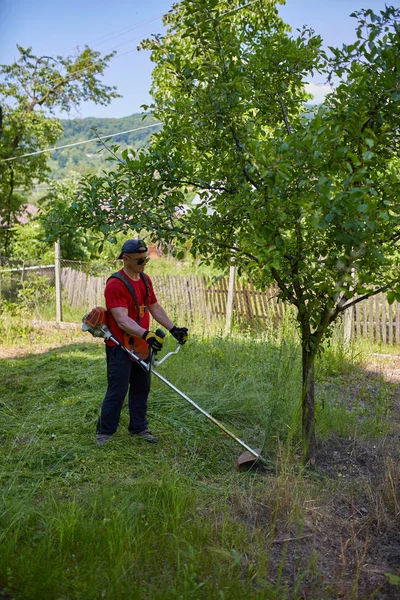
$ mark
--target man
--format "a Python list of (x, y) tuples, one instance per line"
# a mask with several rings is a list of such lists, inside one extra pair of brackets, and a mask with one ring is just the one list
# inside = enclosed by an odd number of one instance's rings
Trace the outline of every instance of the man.
[[(151, 316), (174, 336), (180, 344), (186, 343), (188, 331), (185, 327), (180, 328), (175, 326), (157, 300), (151, 280), (144, 272), (146, 265), (149, 260), (148, 249), (142, 240), (130, 239), (123, 244), (119, 258), (123, 260), (124, 267), (108, 279), (104, 292), (108, 314), (108, 326), (113, 335), (125, 346), (130, 346), (137, 355), (144, 360), (149, 360), (151, 348), (155, 351), (161, 350), (164, 340), (155, 333), (149, 330)], [(130, 421), (128, 427), (130, 434), (153, 444), (158, 439), (148, 430), (147, 411), (147, 401), (150, 388), (150, 374), (134, 361), (118, 346), (110, 341), (106, 341), (106, 348), (108, 388), (102, 406), (97, 425), (97, 445), (101, 446), (108, 442), (117, 429), (124, 400), (128, 391)]]

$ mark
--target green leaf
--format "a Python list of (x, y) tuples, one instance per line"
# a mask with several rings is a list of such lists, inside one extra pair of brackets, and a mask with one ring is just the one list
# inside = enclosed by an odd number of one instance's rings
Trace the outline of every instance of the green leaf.
[(370, 159), (374, 158), (374, 153), (370, 151), (366, 151), (362, 153), (362, 159), (365, 160), (372, 160)]
[(400, 586), (400, 576), (390, 573), (385, 573), (386, 578), (387, 577), (390, 584), (396, 586)]

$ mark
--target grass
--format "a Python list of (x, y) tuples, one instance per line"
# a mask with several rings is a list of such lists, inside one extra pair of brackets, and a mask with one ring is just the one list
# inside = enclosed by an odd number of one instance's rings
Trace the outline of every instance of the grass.
[[(398, 576), (394, 562), (367, 576), (364, 565), (378, 560), (378, 544), (396, 545), (400, 528), (399, 490), (400, 472), (398, 461), (390, 457), (383, 443), (390, 434), (389, 418), (393, 409), (392, 388), (378, 375), (373, 381), (364, 367), (367, 347), (355, 346), (346, 350), (335, 341), (322, 356), (317, 365), (317, 424), (321, 450), (320, 465), (315, 472), (304, 472), (299, 459), (299, 425), (300, 355), (295, 336), (288, 331), (268, 342), (253, 335), (205, 336), (198, 331), (181, 351), (158, 368), (161, 373), (253, 447), (264, 447), (264, 452), (276, 461), (277, 474), (239, 473), (233, 467), (241, 448), (153, 376), (149, 413), (151, 428), (161, 437), (157, 446), (127, 437), (128, 414), (125, 407), (117, 434), (109, 444), (99, 450), (94, 443), (95, 425), (106, 384), (104, 346), (79, 332), (32, 329), (15, 318), (10, 323), (0, 318), (0, 330), (11, 357), (0, 361), (1, 388), (0, 393), (0, 597), (18, 599), (215, 599), (385, 598), (397, 590), (383, 573)], [(362, 456), (376, 460), (377, 474), (362, 470)], [(168, 338), (168, 351), (175, 347)]]

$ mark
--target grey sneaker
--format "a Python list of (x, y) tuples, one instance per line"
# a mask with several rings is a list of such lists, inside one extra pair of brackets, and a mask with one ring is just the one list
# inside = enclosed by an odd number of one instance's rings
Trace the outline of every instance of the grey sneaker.
[(98, 447), (100, 447), (104, 445), (110, 441), (111, 437), (111, 435), (105, 434), (96, 434), (96, 442)]
[(159, 439), (151, 433), (148, 429), (146, 429), (142, 431), (137, 433), (133, 432), (130, 434), (133, 436), (137, 436), (142, 439), (150, 443), (156, 443)]

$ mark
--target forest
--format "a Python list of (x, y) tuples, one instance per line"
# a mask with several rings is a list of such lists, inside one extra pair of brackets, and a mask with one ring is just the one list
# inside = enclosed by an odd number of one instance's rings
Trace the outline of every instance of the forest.
[[(64, 119), (59, 120), (63, 130), (63, 136), (57, 141), (57, 146), (62, 146), (90, 139), (114, 134), (120, 131), (138, 130), (130, 133), (125, 133), (112, 139), (112, 144), (119, 144), (121, 152), (127, 147), (136, 149), (144, 146), (149, 141), (150, 137), (160, 127), (148, 127), (158, 122), (149, 114), (136, 113), (126, 117), (118, 118), (86, 118)], [(50, 157), (48, 163), (51, 170), (51, 178), (57, 180), (65, 178), (71, 170), (83, 175), (90, 173), (100, 173), (102, 169), (107, 168), (106, 158), (108, 154), (102, 142), (98, 140), (91, 143), (79, 145), (53, 152)]]

